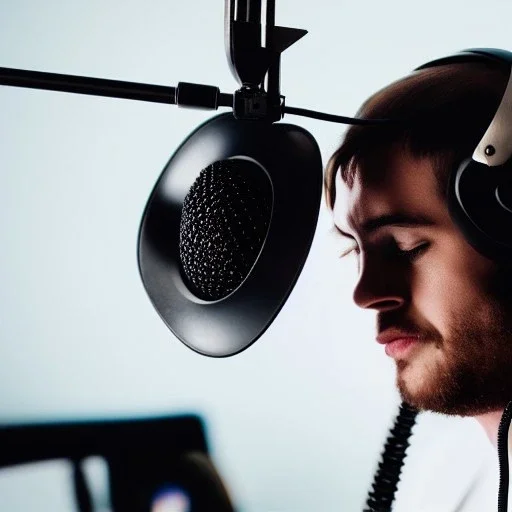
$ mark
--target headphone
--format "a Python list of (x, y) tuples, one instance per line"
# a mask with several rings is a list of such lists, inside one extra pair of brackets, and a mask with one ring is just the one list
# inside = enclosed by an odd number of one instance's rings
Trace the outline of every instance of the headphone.
[[(471, 156), (464, 159), (457, 168), (451, 172), (448, 185), (447, 197), (450, 214), (469, 243), (481, 254), (501, 264), (510, 264), (512, 260), (512, 83), (512, 72), (498, 108), (492, 120)], [(424, 69), (446, 64), (466, 62), (485, 62), (506, 66), (512, 70), (512, 52), (497, 49), (477, 48), (468, 49), (454, 55), (434, 60), (420, 66), (416, 70)]]

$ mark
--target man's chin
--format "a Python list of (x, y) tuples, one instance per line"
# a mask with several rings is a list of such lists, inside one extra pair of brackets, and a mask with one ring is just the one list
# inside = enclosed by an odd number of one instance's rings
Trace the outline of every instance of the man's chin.
[(452, 393), (446, 391), (451, 389), (453, 383), (443, 383), (441, 379), (435, 376), (433, 372), (426, 373), (421, 371), (411, 363), (403, 360), (400, 360), (395, 362), (397, 367), (396, 384), (402, 400), (411, 406), (422, 411), (429, 411), (449, 415), (459, 415), (467, 409), (460, 406), (460, 398), (456, 400)]
[(402, 401), (421, 411), (428, 411), (451, 416), (474, 416), (484, 414), (502, 407), (501, 401), (492, 404), (488, 399), (480, 400), (481, 394), (475, 393), (468, 390), (464, 391), (457, 382), (443, 382), (443, 379), (428, 379), (420, 375), (416, 375), (408, 365), (404, 365), (402, 369), (398, 369), (396, 383)]

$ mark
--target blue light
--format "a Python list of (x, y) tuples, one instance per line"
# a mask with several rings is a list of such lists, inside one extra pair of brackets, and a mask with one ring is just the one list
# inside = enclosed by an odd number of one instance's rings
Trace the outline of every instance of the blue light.
[(159, 491), (154, 498), (151, 508), (151, 512), (191, 512), (190, 499), (187, 493), (183, 489), (176, 487), (167, 487)]

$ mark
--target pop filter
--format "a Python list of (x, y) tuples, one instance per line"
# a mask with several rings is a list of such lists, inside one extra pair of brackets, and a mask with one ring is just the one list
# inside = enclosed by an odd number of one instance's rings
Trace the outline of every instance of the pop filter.
[(322, 188), (322, 166), (320, 152), (315, 140), (305, 129), (289, 124), (275, 124), (236, 120), (232, 114), (224, 114), (210, 119), (194, 131), (181, 145), (165, 167), (150, 196), (144, 212), (139, 233), (138, 250), (139, 270), (146, 290), (155, 308), (168, 327), (184, 344), (201, 354), (218, 357), (234, 355), (245, 349), (260, 337), (276, 316), (292, 290), (308, 254), (316, 227)]

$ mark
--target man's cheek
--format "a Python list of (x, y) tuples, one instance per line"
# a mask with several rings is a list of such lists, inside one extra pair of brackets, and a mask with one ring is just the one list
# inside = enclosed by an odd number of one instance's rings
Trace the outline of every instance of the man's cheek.
[(445, 281), (438, 279), (432, 279), (427, 275), (422, 282), (418, 282), (412, 295), (413, 299), (413, 304), (424, 319), (438, 329), (440, 323), (444, 323), (444, 318), (446, 315), (446, 309), (450, 306), (446, 300), (446, 292), (450, 285)]

